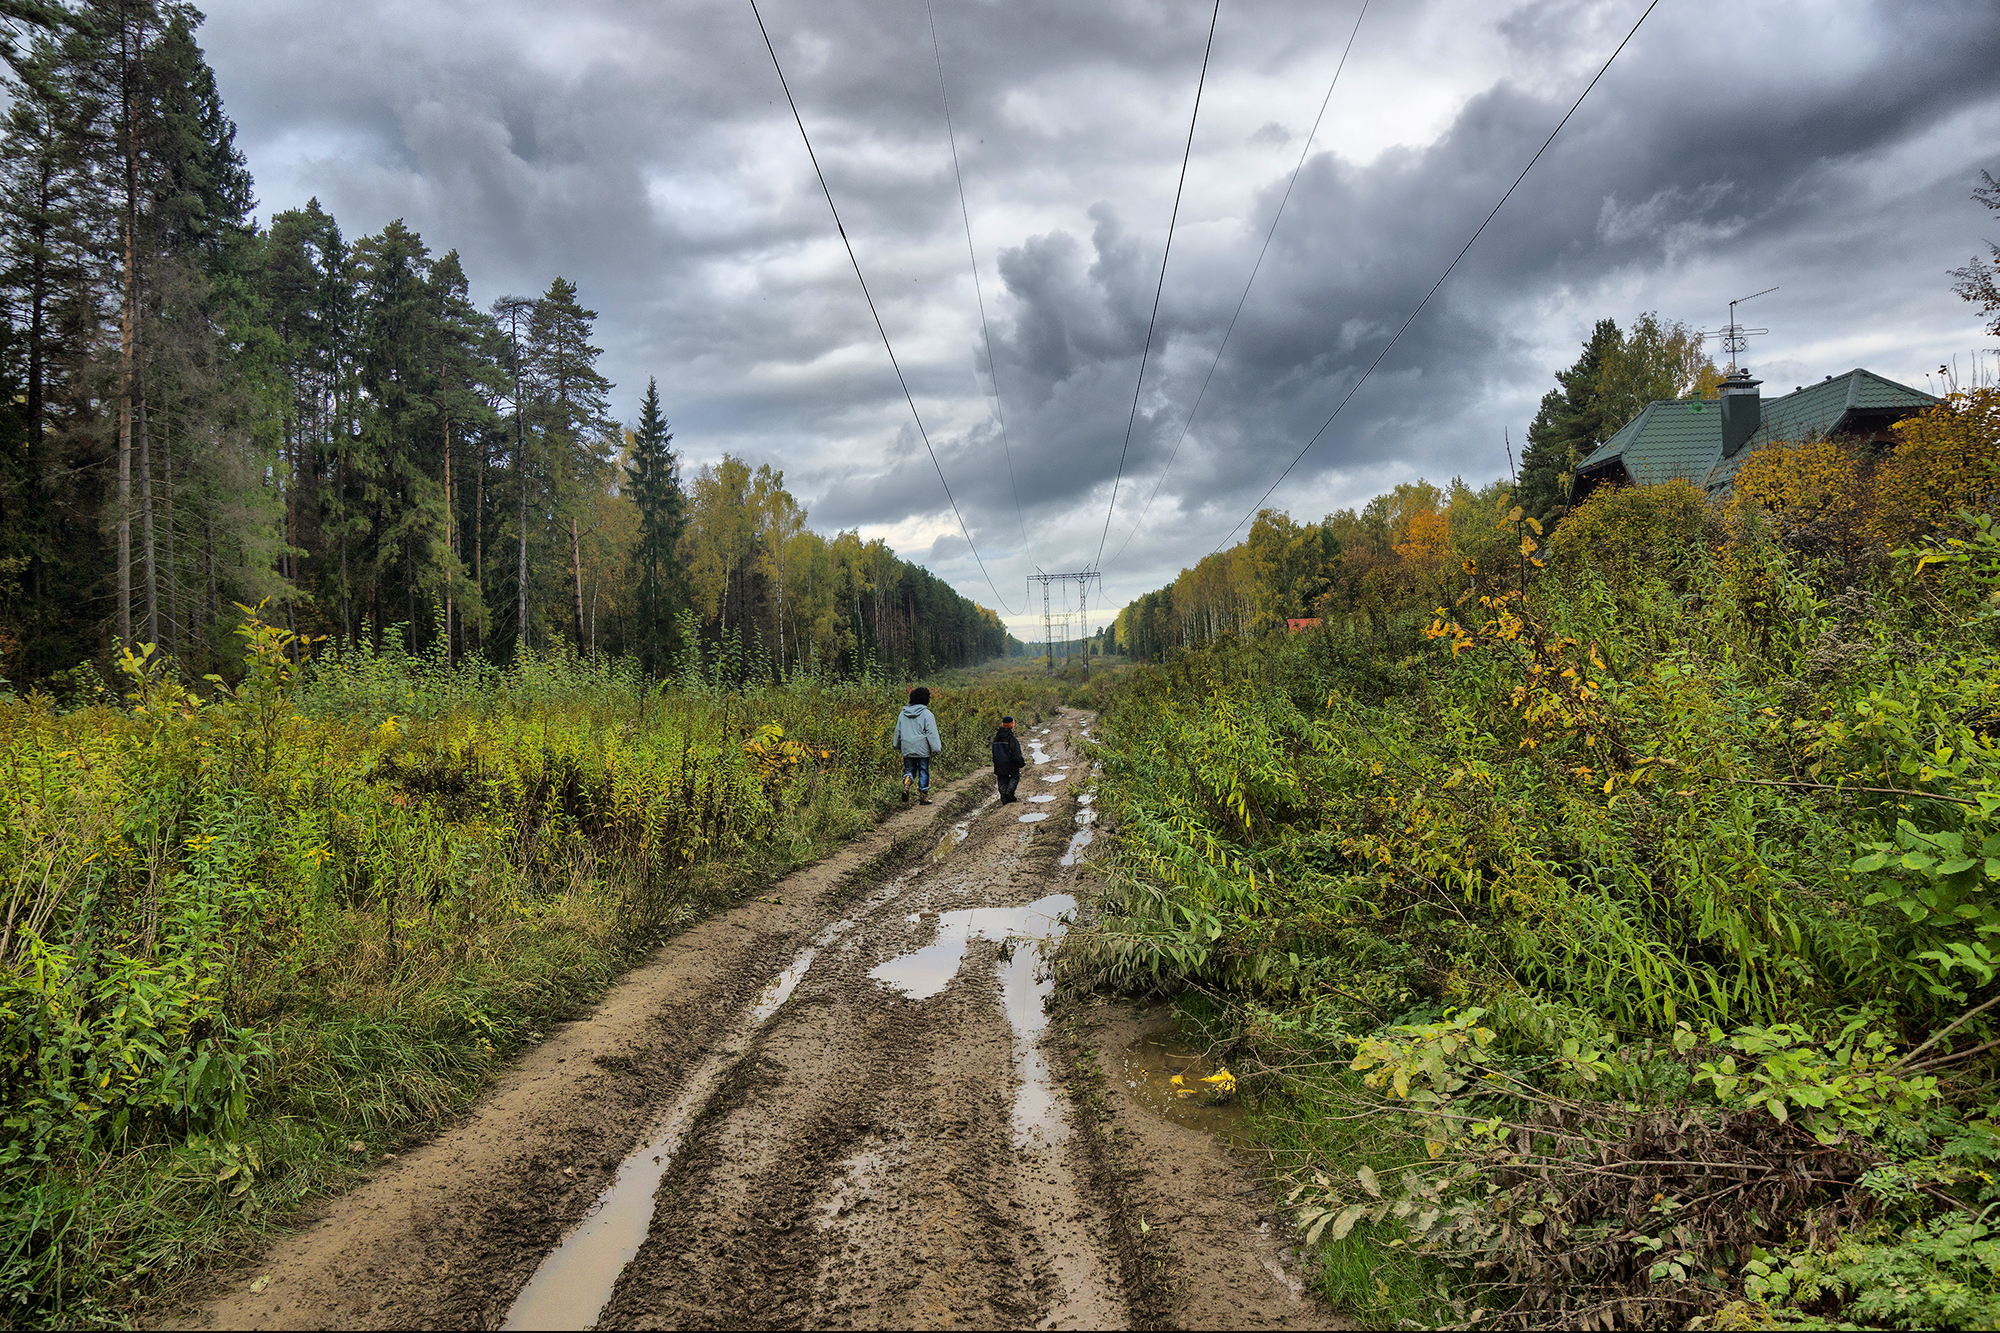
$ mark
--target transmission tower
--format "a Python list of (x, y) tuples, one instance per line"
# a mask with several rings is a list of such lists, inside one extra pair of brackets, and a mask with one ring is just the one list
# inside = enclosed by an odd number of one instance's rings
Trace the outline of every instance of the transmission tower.
[(1065, 626), (1064, 649), (1069, 643), (1068, 632), (1067, 586), (1072, 583), (1076, 584), (1079, 613), (1084, 619), (1084, 628), (1087, 635), (1087, 606), (1089, 589), (1094, 582), (1101, 588), (1101, 573), (1092, 566), (1081, 571), (1065, 572), (1044, 572), (1038, 568), (1028, 580), (1041, 584), (1044, 616), (1045, 643), (1048, 656), (1048, 669), (1053, 671), (1055, 663), (1055, 631), (1056, 613), (1052, 607), (1051, 586), (1061, 584), (1065, 589), (1065, 606), (1062, 616)]

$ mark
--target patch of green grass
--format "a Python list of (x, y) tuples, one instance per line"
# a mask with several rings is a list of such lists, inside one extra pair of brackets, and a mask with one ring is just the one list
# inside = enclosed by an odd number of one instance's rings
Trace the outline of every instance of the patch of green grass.
[[(1364, 1164), (1386, 1183), (1427, 1157), (1421, 1139), (1363, 1109), (1357, 1076), (1340, 1071), (1260, 1076), (1246, 1090), (1245, 1146), (1262, 1158), (1281, 1194), (1323, 1172), (1349, 1202), (1364, 1199), (1355, 1174)], [(1451, 1302), (1467, 1298), (1462, 1276), (1433, 1260), (1410, 1253), (1405, 1228), (1391, 1219), (1378, 1226), (1358, 1225), (1342, 1240), (1323, 1240), (1306, 1251), (1318, 1259), (1317, 1288), (1329, 1305), (1358, 1319), (1363, 1327), (1437, 1327), (1462, 1321)]]

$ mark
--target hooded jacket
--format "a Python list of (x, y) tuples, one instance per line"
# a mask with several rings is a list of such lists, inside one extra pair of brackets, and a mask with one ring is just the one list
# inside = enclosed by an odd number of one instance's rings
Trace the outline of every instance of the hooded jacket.
[(1025, 766), (1025, 757), (1018, 737), (1012, 729), (1003, 726), (997, 731), (992, 743), (992, 756), (994, 771), (998, 774), (1019, 773)]
[(942, 749), (941, 736), (934, 717), (926, 705), (912, 704), (903, 708), (897, 721), (894, 737), (895, 748), (905, 757), (930, 758), (940, 753)]

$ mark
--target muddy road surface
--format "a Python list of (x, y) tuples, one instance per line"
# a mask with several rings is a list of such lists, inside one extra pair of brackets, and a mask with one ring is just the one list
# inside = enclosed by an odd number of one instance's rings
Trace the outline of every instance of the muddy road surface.
[(589, 1018), (566, 1025), (516, 1062), (460, 1124), (399, 1156), (179, 1316), (179, 1327), (706, 1328), (710, 1327), (1095, 1328), (1169, 1325), (1303, 1328), (1339, 1325), (1304, 1295), (1266, 1191), (1212, 1136), (1166, 1123), (1130, 1097), (1118, 1063), (1143, 1021), (1123, 1011), (1074, 1012), (1051, 1030), (1047, 952), (1090, 889), (1085, 850), (1095, 835), (1088, 714), (1067, 712), (1024, 735), (1033, 749), (1019, 804), (998, 805), (989, 774), (964, 779), (767, 894), (691, 929), (626, 978)]

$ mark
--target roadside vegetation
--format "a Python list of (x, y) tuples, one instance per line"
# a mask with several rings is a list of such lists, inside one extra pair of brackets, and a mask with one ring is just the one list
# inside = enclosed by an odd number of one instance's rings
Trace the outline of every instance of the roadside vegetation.
[[(1222, 633), (1140, 671), (1104, 714), (1105, 800), (1119, 827), (1106, 915), (1070, 938), (1069, 983), (1172, 995), (1242, 1079), (1252, 1128), (1322, 1264), (1323, 1291), (1366, 1322), (1519, 1326), (1992, 1326), (2000, 1321), (2000, 1121), (2000, 531), (1992, 517), (2000, 455), (2000, 393), (1982, 389), (1901, 425), (1897, 444), (1878, 455), (1814, 441), (1754, 454), (1726, 504), (1681, 485), (1599, 490), (1547, 534), (1502, 485), (1413, 507), (1352, 585), (1381, 595), (1302, 633)], [(1302, 585), (1282, 539), (1312, 528), (1269, 514), (1237, 560), (1239, 604), (1281, 606)], [(1340, 550), (1313, 543), (1318, 588), (1341, 585)]]
[[(799, 672), (783, 684), (747, 682), (741, 660), (685, 654), (667, 684), (650, 683), (634, 665), (526, 655), (507, 668), (359, 649), (294, 661), (303, 645), (253, 613), (240, 629), (241, 676), (189, 687), (151, 653), (125, 657), (119, 693), (60, 707), (45, 695), (0, 699), (0, 887), (7, 897), (0, 951), (0, 1323), (117, 1324), (313, 1194), (339, 1185), (386, 1148), (446, 1121), (511, 1052), (590, 1003), (654, 942), (826, 852), (892, 807), (900, 767), (887, 742), (904, 687), (881, 678), (840, 681)], [(943, 776), (985, 765), (987, 739), (1003, 711), (1038, 720), (1054, 707), (1055, 686), (1029, 680), (937, 686), (933, 701), (946, 741)]]

